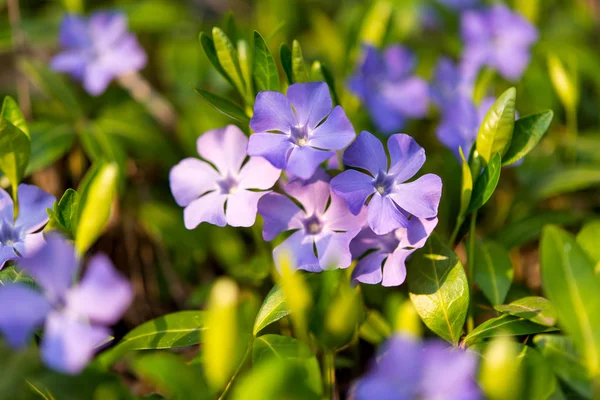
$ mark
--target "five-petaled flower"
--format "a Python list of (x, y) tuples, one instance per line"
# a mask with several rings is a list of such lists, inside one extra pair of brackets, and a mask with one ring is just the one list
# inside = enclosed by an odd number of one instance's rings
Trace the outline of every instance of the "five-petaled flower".
[(476, 383), (477, 363), (477, 356), (471, 352), (449, 347), (441, 341), (433, 340), (422, 342), (415, 338), (403, 335), (395, 335), (385, 343), (370, 371), (357, 381), (353, 389), (355, 400), (375, 399), (382, 400), (407, 400), (414, 399), (431, 400), (448, 399), (477, 400), (482, 398), (481, 391)]
[(410, 136), (403, 134), (393, 134), (388, 140), (388, 149), (391, 159), (388, 167), (387, 156), (380, 140), (368, 132), (363, 131), (345, 152), (343, 158), (344, 164), (364, 170), (365, 172), (349, 169), (336, 176), (331, 182), (332, 191), (346, 201), (351, 212), (356, 215), (361, 211), (364, 204), (370, 198), (368, 205), (368, 225), (377, 235), (384, 235), (400, 227), (408, 227), (410, 215), (420, 218), (431, 218), (436, 217), (441, 196), (442, 184), (441, 180), (437, 175), (427, 174), (410, 183), (405, 182), (416, 174), (425, 162), (425, 152)]
[(366, 227), (351, 241), (350, 248), (353, 258), (358, 260), (352, 275), (352, 281), (370, 284), (376, 284), (381, 282), (383, 286), (397, 286), (403, 283), (406, 277), (406, 268), (405, 263), (408, 257), (415, 251), (424, 246), (426, 241), (438, 222), (437, 217), (426, 219), (411, 217), (407, 228), (399, 228), (385, 235), (376, 235), (370, 228)]
[(52, 207), (55, 197), (32, 185), (22, 184), (18, 187), (19, 214), (15, 221), (14, 216), (14, 204), (9, 194), (0, 188), (0, 270), (7, 261), (15, 260), (21, 256), (25, 256), (34, 251), (42, 245), (44, 240), (41, 232), (35, 233), (47, 223), (48, 219), (47, 209)]
[(365, 45), (364, 50), (364, 56), (359, 67), (348, 83), (349, 89), (360, 98), (365, 104), (377, 129), (384, 133), (392, 133), (403, 128), (407, 119), (424, 117), (428, 110), (428, 88), (426, 82), (422, 79), (412, 75), (415, 65), (415, 58), (408, 50), (401, 46), (390, 46), (381, 53), (373, 46)]
[(248, 154), (252, 156), (263, 156), (275, 167), (286, 171), (293, 176), (308, 179), (313, 175), (321, 163), (328, 160), (336, 153), (332, 151), (344, 149), (355, 138), (355, 131), (342, 108), (338, 106), (332, 109), (332, 101), (328, 86), (325, 82), (295, 83), (288, 88), (286, 96), (279, 92), (271, 91), (260, 92), (256, 97), (253, 116), (250, 122), (250, 127), (255, 133), (251, 135), (248, 144)]
[(146, 54), (133, 34), (128, 31), (126, 15), (115, 12), (97, 12), (87, 19), (74, 15), (67, 15), (62, 22), (59, 41), (63, 51), (54, 57), (50, 66), (56, 71), (68, 73), (74, 78), (82, 82), (86, 91), (94, 96), (103, 93), (113, 79), (128, 73), (135, 72), (143, 68), (147, 60)]
[(255, 223), (258, 202), (276, 182), (281, 172), (262, 157), (251, 157), (244, 163), (247, 157), (246, 150), (248, 139), (238, 127), (231, 125), (224, 128), (208, 131), (197, 139), (197, 151), (205, 161), (194, 158), (185, 158), (170, 170), (170, 187), (176, 202), (184, 208), (184, 224), (189, 229), (193, 229), (204, 221), (222, 227), (226, 225), (249, 227)]
[(14, 347), (20, 347), (26, 345), (34, 330), (44, 324), (44, 334), (41, 345), (42, 358), (47, 365), (54, 369), (67, 373), (77, 373), (82, 370), (92, 357), (95, 349), (110, 338), (110, 331), (107, 327), (117, 322), (132, 302), (133, 292), (129, 283), (114, 267), (108, 257), (100, 254), (90, 258), (85, 276), (74, 286), (73, 281), (77, 275), (79, 263), (73, 246), (65, 239), (56, 234), (49, 234), (45, 244), (30, 257), (20, 259), (18, 265), (35, 279), (42, 292), (23, 284), (15, 283), (0, 287), (0, 303), (3, 307), (0, 317), (0, 330), (9, 344)]
[(275, 193), (270, 193), (260, 200), (258, 207), (259, 214), (264, 217), (263, 238), (268, 241), (273, 240), (279, 233), (295, 230), (286, 240), (274, 249), (273, 254), (276, 265), (280, 269), (284, 253), (291, 255), (295, 268), (315, 272), (337, 268), (345, 268), (350, 265), (352, 257), (349, 249), (350, 241), (359, 233), (365, 222), (365, 212), (351, 214), (342, 199), (330, 192), (329, 177), (324, 170), (319, 169), (310, 180), (295, 179), (286, 184), (283, 190), (302, 205), (302, 209), (288, 197)]

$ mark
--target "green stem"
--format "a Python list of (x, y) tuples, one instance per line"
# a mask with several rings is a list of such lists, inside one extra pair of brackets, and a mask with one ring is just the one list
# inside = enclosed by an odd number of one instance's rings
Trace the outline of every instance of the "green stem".
[(247, 362), (252, 352), (254, 338), (253, 336), (249, 343), (246, 351), (244, 355), (242, 360), (238, 366), (235, 372), (229, 381), (221, 394), (218, 399), (221, 400), (225, 399), (229, 391), (233, 385), (233, 383), (243, 367)]
[(322, 364), (323, 372), (324, 395), (326, 399), (333, 400), (337, 400), (336, 384), (335, 379), (335, 351), (326, 350), (323, 356)]
[(475, 241), (475, 233), (477, 214), (476, 210), (471, 216), (470, 227), (469, 231), (468, 252), (468, 261), (467, 266), (468, 270), (469, 294), (469, 307), (467, 319), (467, 333), (469, 333), (473, 330), (474, 326), (473, 304), (474, 272), (474, 263), (475, 255), (474, 257)]
[(456, 241), (457, 236), (462, 225), (464, 221), (464, 217), (459, 215), (457, 218), (457, 221), (454, 229), (451, 235), (449, 242), (449, 246), (453, 248)]

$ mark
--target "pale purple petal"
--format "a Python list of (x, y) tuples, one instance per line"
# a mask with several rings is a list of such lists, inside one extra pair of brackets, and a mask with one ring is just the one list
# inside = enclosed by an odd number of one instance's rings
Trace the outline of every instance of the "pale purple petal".
[(346, 170), (332, 179), (331, 184), (331, 190), (337, 195), (345, 200), (350, 211), (353, 215), (358, 215), (369, 196), (375, 192), (374, 179), (368, 175), (355, 170)]
[(353, 240), (350, 247), (352, 255), (354, 259), (358, 259), (369, 250), (382, 249), (380, 240), (381, 236), (376, 234), (368, 227), (363, 228), (359, 233)]
[(322, 215), (325, 210), (330, 194), (329, 179), (329, 175), (322, 169), (318, 169), (311, 179), (307, 180), (303, 180), (298, 178), (292, 180), (284, 187), (284, 191), (289, 195), (298, 201), (302, 205), (307, 216), (315, 214)]
[(306, 235), (304, 231), (301, 230), (294, 233), (288, 238), (273, 250), (273, 257), (277, 268), (280, 272), (283, 264), (288, 256), (296, 269), (299, 269), (314, 272), (319, 272), (323, 269), (319, 266), (319, 261), (314, 253), (314, 238), (310, 235)]
[(355, 282), (359, 282), (367, 284), (376, 284), (382, 282), (382, 262), (388, 256), (385, 253), (377, 251), (369, 254), (357, 262), (352, 274), (352, 280)]
[[(264, 91), (259, 93), (256, 97), (254, 105), (254, 112), (250, 124), (251, 131), (258, 132), (277, 131), (289, 134), (291, 127), (297, 125), (296, 115), (294, 115), (290, 101), (282, 93), (273, 91)], [(260, 155), (258, 154), (249, 154), (252, 155)]]
[(406, 266), (405, 264), (407, 257), (415, 251), (413, 250), (398, 249), (389, 255), (383, 266), (383, 273), (382, 286), (388, 287), (401, 285), (406, 280)]
[(354, 138), (356, 134), (352, 125), (341, 106), (336, 106), (324, 123), (320, 125), (310, 134), (308, 144), (313, 147), (330, 150), (340, 150), (346, 147)]
[(294, 145), (290, 140), (289, 136), (283, 134), (267, 133), (255, 133), (250, 136), (247, 151), (249, 156), (261, 156), (268, 160), (273, 166), (279, 169), (285, 169), (288, 161), (289, 155)]
[(2, 307), (0, 314), (0, 331), (10, 346), (15, 347), (22, 347), (27, 344), (34, 330), (42, 324), (51, 307), (47, 299), (40, 293), (29, 287), (19, 284), (10, 284), (5, 286), (0, 286), (0, 307)]
[(183, 206), (188, 206), (191, 202), (209, 191), (217, 190), (218, 186), (217, 181), (222, 178), (214, 168), (207, 163), (195, 158), (187, 158), (182, 160), (172, 168), (169, 174), (169, 178), (170, 188), (174, 198), (178, 205)]
[(86, 272), (82, 280), (67, 293), (67, 301), (66, 310), (70, 313), (88, 319), (93, 323), (111, 325), (117, 322), (123, 315), (133, 300), (133, 288), (126, 278), (114, 267), (110, 259), (105, 254), (98, 254), (90, 259)]
[(429, 89), (426, 82), (422, 78), (412, 77), (404, 80), (386, 85), (381, 89), (381, 93), (387, 103), (389, 108), (394, 110), (398, 113), (405, 117), (416, 118), (421, 118), (427, 114), (429, 103)]
[(16, 228), (28, 233), (33, 232), (41, 228), (47, 223), (49, 218), (47, 209), (51, 209), (56, 198), (36, 186), (24, 184), (20, 184), (18, 188), (19, 214), (15, 224)]
[(52, 70), (59, 72), (67, 73), (79, 80), (83, 79), (85, 72), (86, 66), (89, 61), (84, 52), (80, 50), (66, 50), (53, 57), (50, 63), (50, 66)]
[(281, 174), (281, 170), (275, 167), (263, 157), (251, 157), (242, 168), (238, 176), (239, 186), (240, 188), (249, 189), (262, 189), (264, 190), (272, 188), (279, 178)]
[(14, 218), (14, 206), (13, 201), (11, 197), (5, 190), (0, 188), (0, 216), (5, 222), (2, 223), (10, 223), (11, 225)]
[(354, 142), (346, 150), (343, 157), (344, 164), (353, 167), (361, 168), (369, 171), (374, 178), (381, 171), (387, 171), (387, 156), (380, 140), (370, 133), (366, 131), (364, 131), (359, 134)]
[(513, 46), (512, 43), (507, 43), (501, 46), (497, 46), (494, 51), (495, 65), (501, 76), (510, 81), (518, 81), (529, 65), (531, 56), (528, 48), (518, 49)]
[(330, 204), (323, 216), (323, 221), (326, 222), (328, 229), (336, 231), (358, 231), (366, 224), (366, 207), (362, 207), (356, 215), (353, 215), (348, 208), (345, 200), (341, 197), (333, 193), (332, 192)]
[(277, 193), (269, 193), (261, 198), (258, 204), (258, 213), (264, 218), (263, 231), (263, 238), (267, 241), (273, 240), (277, 235), (285, 231), (302, 228), (303, 226), (301, 219), (304, 213), (295, 203), (285, 196)]
[(256, 192), (243, 189), (239, 189), (234, 193), (229, 195), (226, 206), (226, 220), (228, 225), (236, 227), (249, 227), (253, 225), (256, 219), (258, 200), (268, 192)]
[(63, 312), (51, 312), (47, 319), (45, 326), (45, 334), (41, 346), (42, 358), (45, 364), (55, 370), (69, 374), (77, 374), (85, 367), (92, 358), (97, 347), (110, 337), (110, 332), (106, 327), (88, 325), (90, 324), (77, 320)]
[(39, 232), (37, 233), (29, 234), (25, 236), (23, 244), (23, 249), (18, 249), (24, 257), (30, 257), (36, 253), (41, 249), (42, 249), (46, 242), (45, 243), (44, 232)]
[(437, 175), (431, 174), (427, 174), (412, 182), (400, 184), (395, 187), (393, 192), (389, 195), (399, 207), (420, 218), (431, 218), (437, 215), (438, 208), (441, 197), (442, 187), (441, 179)]
[(184, 223), (186, 228), (191, 230), (197, 227), (200, 223), (205, 222), (222, 227), (226, 225), (225, 211), (224, 208), (227, 195), (215, 192), (211, 192), (191, 202), (184, 210)]
[(351, 264), (352, 258), (349, 248), (351, 240), (355, 237), (359, 230), (353, 230), (355, 231), (343, 232), (332, 232), (327, 234), (323, 234), (316, 237), (316, 245), (319, 262), (319, 264), (322, 270), (328, 270), (340, 268), (346, 268)]
[(59, 42), (61, 46), (67, 48), (84, 49), (90, 46), (92, 43), (85, 19), (77, 15), (71, 14), (65, 16), (61, 23), (59, 38)]
[(383, 53), (383, 59), (385, 64), (387, 76), (390, 80), (395, 81), (404, 78), (412, 72), (416, 63), (415, 57), (411, 51), (404, 47), (399, 45), (393, 45), (387, 47)]
[(328, 85), (323, 82), (310, 82), (308, 83), (298, 83), (291, 85), (288, 89), (286, 94), (294, 109), (299, 126), (307, 126), (312, 130), (332, 111), (332, 101)]
[(127, 34), (127, 19), (125, 15), (120, 13), (100, 11), (93, 14), (88, 21), (90, 33), (94, 39), (96, 46), (98, 46), (102, 49), (109, 49), (117, 43), (121, 38)]
[(15, 253), (14, 248), (13, 246), (9, 245), (1, 245), (0, 243), (0, 270), (3, 268), (6, 263), (7, 262), (19, 258), (17, 254)]
[(400, 238), (400, 247), (422, 248), (438, 223), (438, 217), (430, 218), (423, 218), (411, 217), (408, 228), (398, 228), (403, 230), (398, 235)]
[(197, 143), (197, 150), (199, 155), (216, 166), (222, 176), (237, 174), (240, 170), (241, 166), (247, 155), (246, 151), (248, 139), (240, 129), (234, 125), (229, 125), (223, 128), (208, 131), (198, 138)]
[(389, 170), (389, 174), (394, 176), (394, 180), (398, 183), (404, 182), (411, 178), (418, 172), (425, 162), (426, 158), (424, 149), (411, 137), (405, 134), (395, 134), (390, 137), (387, 143), (391, 161), (391, 165)]
[(318, 168), (321, 163), (332, 157), (335, 153), (329, 151), (319, 150), (309, 146), (295, 146), (292, 150), (289, 157), (286, 169), (291, 175), (304, 179), (310, 179)]
[(134, 34), (125, 34), (122, 38), (103, 54), (96, 62), (100, 63), (104, 68), (111, 72), (114, 77), (118, 77), (126, 74), (140, 70), (146, 65), (147, 59), (146, 53), (139, 43)]
[(378, 235), (384, 235), (400, 227), (408, 225), (408, 219), (398, 208), (392, 199), (388, 196), (382, 196), (375, 192), (368, 205), (368, 212), (367, 217), (370, 228)]
[(85, 90), (90, 94), (94, 96), (98, 96), (104, 92), (110, 83), (113, 78), (113, 74), (102, 65), (97, 63), (92, 64), (88, 64), (84, 73), (83, 80), (83, 85)]

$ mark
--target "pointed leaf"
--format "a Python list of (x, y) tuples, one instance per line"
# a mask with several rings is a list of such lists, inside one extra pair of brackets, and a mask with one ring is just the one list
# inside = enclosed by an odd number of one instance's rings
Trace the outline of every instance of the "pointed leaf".
[(238, 55), (236, 49), (231, 41), (223, 31), (219, 27), (214, 27), (212, 31), (214, 44), (219, 62), (222, 68), (233, 82), (235, 87), (242, 96), (245, 97), (246, 91), (246, 85), (243, 78)]
[(512, 138), (508, 149), (502, 158), (502, 165), (505, 166), (513, 164), (524, 157), (537, 145), (548, 129), (553, 119), (553, 113), (550, 109), (541, 113), (531, 115), (521, 118), (516, 121)]
[(292, 64), (292, 53), (289, 47), (284, 42), (280, 47), (280, 61), (287, 78), (290, 85), (294, 83), (294, 78)]
[(16, 198), (17, 189), (23, 177), (29, 161), (31, 148), (29, 137), (21, 130), (5, 119), (0, 118), (0, 169), (9, 180), (13, 189), (13, 198)]
[(579, 244), (587, 253), (595, 263), (595, 270), (596, 274), (600, 273), (600, 248), (599, 244), (600, 232), (600, 220), (595, 220), (584, 225), (577, 235), (576, 239)]
[(464, 214), (465, 216), (470, 203), (473, 190), (473, 180), (470, 168), (468, 163), (465, 158), (462, 148), (459, 148), (459, 151), (462, 163), (462, 184), (460, 202), (459, 218), (464, 218)]
[(257, 92), (261, 91), (270, 90), (276, 91), (280, 89), (279, 84), (279, 73), (273, 57), (267, 45), (259, 32), (254, 31), (254, 46), (253, 73)]
[(478, 326), (470, 333), (465, 337), (464, 341), (465, 345), (469, 346), (485, 338), (501, 336), (515, 336), (546, 332), (556, 331), (557, 329), (536, 324), (526, 319), (505, 314), (499, 317), (493, 318), (486, 321)]
[(596, 167), (578, 166), (562, 168), (551, 172), (546, 175), (539, 177), (538, 183), (532, 188), (531, 193), (532, 200), (541, 200), (559, 195), (587, 189), (593, 187), (600, 187), (600, 170)]
[(292, 67), (294, 82), (308, 82), (309, 80), (308, 73), (305, 62), (303, 56), (300, 44), (297, 40), (294, 40), (292, 44)]
[(242, 108), (228, 100), (206, 91), (201, 89), (195, 89), (196, 93), (202, 97), (206, 101), (219, 111), (224, 114), (245, 124), (249, 124), (249, 118), (244, 112)]
[(529, 296), (514, 301), (507, 305), (497, 305), (493, 308), (503, 313), (527, 319), (537, 324), (550, 327), (555, 325), (557, 321), (557, 315), (556, 311), (550, 302), (546, 298), (535, 296)]
[(486, 203), (492, 195), (499, 181), (501, 170), (501, 158), (497, 152), (491, 159), (475, 183), (467, 214), (477, 210), (486, 204)]
[(479, 129), (476, 144), (476, 149), (478, 153), (486, 162), (490, 162), (493, 155), (497, 153), (504, 155), (510, 144), (513, 133), (515, 118), (516, 88), (510, 88), (501, 95), (486, 114), (482, 123)]
[(80, 195), (74, 190), (69, 188), (63, 195), (59, 201), (54, 203), (53, 208), (50, 214), (50, 219), (45, 229), (46, 231), (54, 229), (58, 229), (59, 230), (70, 239), (74, 238), (76, 229), (77, 217), (79, 210)]
[(549, 55), (548, 60), (548, 67), (551, 80), (555, 90), (563, 106), (568, 109), (575, 109), (579, 101), (579, 91), (574, 77), (564, 66), (560, 59), (553, 55)]
[(211, 38), (202, 31), (199, 35), (199, 41), (207, 57), (213, 66), (234, 88), (236, 87), (232, 79), (228, 75), (221, 65), (219, 60), (213, 39)]
[(253, 330), (253, 334), (256, 335), (264, 328), (269, 325), (285, 317), (291, 313), (291, 311), (288, 307), (286, 301), (283, 291), (279, 285), (275, 285), (267, 295), (256, 317)]
[(497, 243), (492, 241), (484, 241), (478, 240), (475, 246), (474, 279), (476, 283), (493, 306), (503, 304), (512, 282), (514, 272), (511, 260), (507, 250)]
[(16, 127), (22, 131), (28, 136), (31, 136), (25, 118), (20, 109), (16, 101), (10, 96), (5, 96), (0, 113), (0, 117), (8, 121)]

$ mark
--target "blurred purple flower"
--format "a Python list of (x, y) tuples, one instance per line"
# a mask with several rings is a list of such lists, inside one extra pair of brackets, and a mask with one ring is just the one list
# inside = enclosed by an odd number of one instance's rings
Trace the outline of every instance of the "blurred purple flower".
[(323, 169), (318, 169), (310, 180), (294, 179), (284, 186), (285, 193), (299, 202), (303, 208), (301, 208), (289, 198), (281, 194), (271, 193), (262, 198), (258, 205), (258, 212), (264, 219), (263, 238), (271, 242), (279, 233), (295, 230), (286, 240), (274, 249), (273, 254), (276, 265), (280, 269), (281, 255), (288, 251), (298, 269), (317, 272), (333, 268), (345, 268), (350, 265), (352, 257), (349, 249), (350, 241), (359, 233), (365, 222), (365, 213), (361, 211), (352, 216), (343, 200), (330, 192), (329, 177)]
[(494, 68), (505, 78), (512, 81), (518, 80), (522, 75), (530, 62), (530, 48), (538, 39), (538, 33), (535, 27), (521, 15), (512, 11), (504, 5), (496, 4), (490, 8), (480, 11), (468, 11), (463, 14), (461, 22), (462, 37), (465, 44), (462, 58), (473, 74), (483, 66)]
[(399, 228), (385, 235), (377, 235), (370, 228), (366, 227), (351, 241), (350, 248), (353, 258), (357, 259), (369, 251), (371, 252), (358, 261), (352, 275), (352, 281), (370, 284), (376, 284), (381, 282), (383, 286), (397, 286), (403, 283), (406, 277), (406, 269), (405, 262), (412, 253), (423, 246), (438, 222), (437, 217), (426, 219), (412, 217), (409, 221), (407, 228)]
[(33, 185), (21, 184), (18, 188), (19, 212), (17, 219), (14, 219), (14, 205), (10, 195), (0, 188), (0, 270), (7, 261), (14, 260), (22, 256), (26, 256), (37, 249), (43, 244), (44, 240), (41, 232), (35, 233), (47, 223), (49, 218), (46, 210), (52, 206), (56, 198)]
[(309, 179), (315, 172), (320, 164), (336, 154), (332, 151), (344, 149), (355, 137), (355, 131), (342, 108), (338, 106), (332, 109), (332, 101), (328, 86), (325, 82), (295, 83), (287, 89), (287, 97), (277, 91), (263, 91), (257, 95), (254, 107), (254, 113), (249, 125), (255, 133), (251, 135), (248, 145), (248, 154), (252, 156), (263, 156), (274, 166), (302, 179)]
[(146, 54), (134, 35), (127, 30), (127, 20), (125, 15), (121, 13), (104, 11), (95, 13), (87, 19), (76, 15), (66, 15), (61, 26), (59, 42), (63, 50), (51, 60), (51, 68), (56, 71), (68, 73), (74, 78), (82, 82), (86, 91), (94, 96), (103, 93), (113, 79), (127, 73), (138, 71), (145, 66), (147, 59)]
[(10, 346), (17, 347), (24, 346), (35, 329), (45, 322), (45, 332), (41, 345), (42, 358), (48, 366), (62, 372), (74, 374), (82, 370), (92, 357), (96, 348), (110, 337), (110, 330), (106, 327), (117, 322), (131, 303), (134, 294), (129, 283), (114, 267), (108, 257), (100, 254), (90, 258), (85, 276), (77, 285), (72, 284), (77, 273), (78, 261), (73, 246), (65, 239), (55, 234), (48, 236), (46, 244), (30, 257), (20, 259), (19, 266), (34, 278), (36, 282), (42, 289), (41, 293), (26, 285), (15, 283), (0, 288), (0, 304), (4, 305), (0, 318), (0, 330)]
[(170, 170), (170, 187), (176, 202), (184, 208), (184, 222), (187, 229), (195, 229), (202, 221), (222, 227), (226, 225), (249, 227), (255, 223), (258, 202), (276, 182), (281, 172), (262, 157), (251, 157), (244, 163), (247, 157), (246, 150), (248, 139), (237, 126), (231, 125), (226, 127), (209, 131), (200, 136), (197, 141), (197, 151), (205, 161), (194, 158), (185, 158)]
[(388, 134), (403, 128), (407, 119), (421, 118), (427, 114), (428, 108), (428, 90), (426, 82), (422, 79), (413, 75), (415, 64), (415, 56), (402, 46), (390, 46), (380, 53), (374, 46), (366, 45), (364, 49), (364, 57), (354, 75), (350, 77), (348, 84), (350, 90), (364, 102), (377, 129)]
[(475, 354), (456, 348), (448, 347), (445, 343), (435, 340), (420, 342), (415, 338), (402, 335), (396, 335), (389, 339), (384, 345), (370, 371), (361, 378), (355, 385), (353, 389), (355, 400), (377, 399), (382, 400), (437, 400), (446, 399), (477, 400), (483, 398), (481, 391), (475, 381), (477, 366), (477, 358)]
[(430, 85), (430, 95), (432, 100), (438, 108), (442, 109), (454, 105), (457, 98), (464, 97), (471, 98), (473, 93), (474, 83), (474, 76), (468, 76), (466, 69), (462, 64), (457, 65), (447, 58), (443, 57), (438, 62), (436, 66), (433, 79)]
[(438, 0), (439, 3), (444, 5), (450, 8), (461, 10), (472, 7), (476, 6), (479, 2), (479, 0)]
[(426, 159), (424, 150), (410, 136), (403, 134), (394, 134), (388, 138), (388, 149), (391, 159), (389, 164), (381, 141), (368, 132), (363, 131), (345, 152), (343, 158), (344, 165), (359, 168), (365, 171), (347, 170), (336, 176), (331, 183), (332, 191), (345, 200), (351, 212), (356, 215), (360, 212), (367, 199), (371, 197), (368, 206), (368, 225), (377, 235), (383, 235), (401, 227), (408, 228), (410, 215), (420, 218), (431, 218), (436, 217), (441, 196), (442, 184), (441, 180), (437, 175), (427, 174), (414, 181), (407, 183), (421, 168)]

